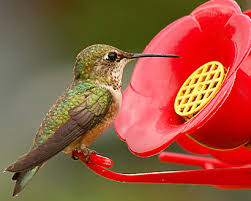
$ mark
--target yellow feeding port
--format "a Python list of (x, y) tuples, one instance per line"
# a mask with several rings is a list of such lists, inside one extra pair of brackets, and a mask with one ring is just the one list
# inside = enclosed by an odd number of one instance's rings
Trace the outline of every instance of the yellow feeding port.
[(175, 105), (174, 105), (176, 113), (181, 116), (185, 118), (185, 120), (189, 120), (201, 111), (210, 101), (214, 97), (221, 86), (226, 76), (227, 71), (221, 63), (216, 61), (212, 61), (203, 65), (190, 75), (188, 79), (184, 83), (180, 89), (175, 100)]

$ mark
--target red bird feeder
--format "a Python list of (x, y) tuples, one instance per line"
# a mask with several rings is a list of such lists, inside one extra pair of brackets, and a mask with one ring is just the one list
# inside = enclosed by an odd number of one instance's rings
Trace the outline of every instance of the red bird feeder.
[[(250, 148), (251, 129), (249, 125), (251, 110), (251, 56), (250, 52), (251, 46), (251, 21), (249, 17), (251, 12), (242, 13), (238, 5), (233, 0), (212, 0), (193, 10), (191, 14), (176, 21), (165, 28), (151, 41), (144, 51), (146, 53), (175, 54), (181, 58), (149, 58), (139, 59), (135, 67), (130, 84), (124, 93), (122, 107), (115, 123), (115, 127), (121, 139), (127, 143), (129, 148), (134, 154), (144, 157), (151, 156), (159, 153), (176, 140), (185, 150), (197, 154), (209, 155), (213, 157), (195, 156), (182, 154), (162, 152), (159, 156), (160, 161), (177, 163), (198, 166), (204, 168), (200, 170), (177, 171), (135, 174), (121, 174), (112, 172), (96, 164), (87, 165), (92, 169), (103, 176), (114, 180), (126, 182), (173, 183), (196, 184), (210, 184), (222, 188), (251, 188), (251, 152)], [(83, 154), (77, 155), (84, 160)], [(99, 158), (99, 164), (102, 165), (101, 158)]]

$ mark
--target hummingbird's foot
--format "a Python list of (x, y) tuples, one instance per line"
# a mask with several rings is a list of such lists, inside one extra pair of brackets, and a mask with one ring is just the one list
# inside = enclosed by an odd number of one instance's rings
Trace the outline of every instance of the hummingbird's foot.
[(79, 160), (79, 158), (75, 156), (75, 152), (78, 152), (78, 150), (73, 150), (72, 153), (71, 158), (74, 160)]
[(81, 147), (81, 151), (86, 157), (85, 161), (86, 161), (87, 164), (91, 164), (89, 161), (91, 155), (93, 154), (97, 154), (97, 152), (93, 150), (92, 150), (85, 146), (86, 147)]

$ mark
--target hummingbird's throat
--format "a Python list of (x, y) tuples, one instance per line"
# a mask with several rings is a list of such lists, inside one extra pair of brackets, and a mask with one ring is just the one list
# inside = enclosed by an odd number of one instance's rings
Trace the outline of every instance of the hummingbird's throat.
[(111, 88), (116, 91), (117, 90), (121, 90), (122, 86), (122, 81), (123, 69), (118, 67), (113, 69), (107, 70), (101, 70), (90, 73), (87, 80), (89, 82), (93, 82), (97, 84), (98, 85), (102, 86), (106, 86), (110, 88)]
[(118, 63), (115, 65), (107, 67), (108, 66), (103, 67), (102, 69), (98, 69), (95, 73), (98, 77), (97, 81), (98, 83), (99, 84), (109, 86), (113, 88), (113, 90), (118, 91), (116, 90), (121, 90), (122, 86), (122, 82), (123, 72), (124, 68), (129, 61), (130, 60), (123, 59), (125, 60), (122, 60)]

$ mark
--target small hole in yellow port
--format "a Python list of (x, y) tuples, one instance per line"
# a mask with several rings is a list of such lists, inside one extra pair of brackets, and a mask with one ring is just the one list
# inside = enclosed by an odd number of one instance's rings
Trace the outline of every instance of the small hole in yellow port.
[(189, 76), (180, 89), (176, 97), (174, 106), (177, 114), (181, 116), (187, 121), (188, 121), (199, 113), (212, 99), (217, 93), (223, 83), (227, 73), (228, 69), (224, 68), (224, 67), (221, 63), (216, 61), (211, 62), (207, 63), (200, 67)]

